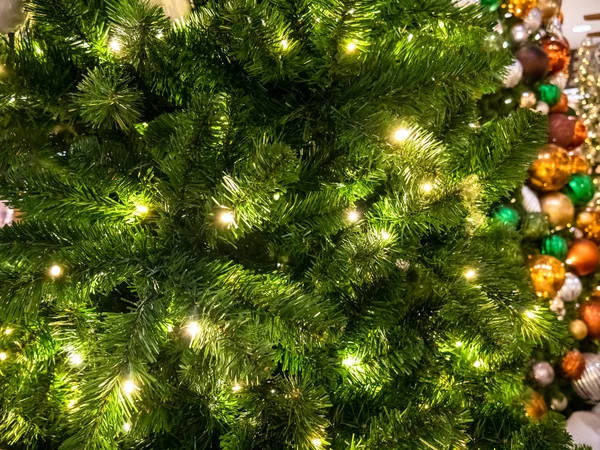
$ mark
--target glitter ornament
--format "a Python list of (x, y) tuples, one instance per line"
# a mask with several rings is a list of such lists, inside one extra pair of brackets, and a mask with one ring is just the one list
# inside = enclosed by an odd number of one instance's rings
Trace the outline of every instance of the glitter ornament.
[[(561, 91), (560, 98), (556, 104), (550, 109), (551, 113), (566, 113), (568, 110), (568, 98), (565, 93)], [(551, 85), (555, 86), (557, 85), (553, 84)], [(556, 87), (559, 89), (561, 88)]]
[(574, 339), (578, 340), (582, 340), (586, 338), (588, 333), (588, 328), (584, 321), (579, 319), (576, 319), (571, 322), (569, 326), (570, 331)]
[(562, 71), (569, 66), (570, 60), (570, 49), (568, 43), (564, 40), (558, 39), (554, 37), (547, 37), (542, 40), (541, 46), (547, 54), (549, 59), (549, 71), (552, 75)]
[(513, 42), (520, 44), (526, 42), (529, 36), (529, 30), (525, 25), (521, 23), (516, 23), (511, 29), (511, 34)]
[(582, 375), (584, 371), (586, 366), (586, 362), (585, 357), (576, 349), (568, 352), (562, 360), (561, 365), (562, 371), (566, 378), (571, 379), (578, 379)]
[(547, 220), (545, 215), (541, 213), (529, 213), (524, 216), (520, 231), (524, 238), (529, 239), (539, 239), (546, 235), (550, 232), (549, 228), (549, 224)]
[(563, 285), (556, 295), (564, 301), (570, 302), (574, 301), (581, 295), (582, 291), (582, 284), (580, 279), (575, 274), (568, 272), (565, 276), (565, 280)]
[(532, 33), (538, 30), (542, 24), (542, 12), (536, 7), (530, 10), (528, 14), (524, 17), (523, 21), (530, 33)]
[(561, 95), (561, 91), (555, 84), (545, 83), (539, 86), (540, 99), (546, 103), (551, 107), (555, 105), (559, 102)]
[(550, 108), (548, 104), (544, 102), (541, 101), (536, 104), (535, 110), (540, 113), (544, 115), (548, 115), (550, 111)]
[(586, 125), (580, 120), (576, 120), (573, 136), (573, 141), (571, 145), (574, 148), (578, 147), (584, 143), (588, 137), (588, 131)]
[[(588, 275), (595, 271), (598, 265), (600, 256), (598, 246), (593, 242), (586, 239), (577, 239), (572, 244), (567, 255), (567, 263), (577, 275), (582, 276)], [(600, 319), (598, 331), (600, 334)], [(586, 321), (589, 329), (590, 324)]]
[(534, 93), (530, 91), (526, 91), (521, 94), (520, 101), (520, 107), (525, 108), (534, 108), (537, 102), (537, 99)]
[(586, 157), (577, 152), (573, 152), (569, 154), (571, 161), (571, 171), (573, 174), (578, 173), (586, 174), (590, 172), (590, 167), (589, 162)]
[(522, 65), (523, 69), (523, 79), (528, 84), (532, 84), (544, 78), (547, 74), (549, 61), (548, 56), (538, 45), (525, 45), (518, 50), (515, 55)]
[(24, 0), (2, 0), (0, 3), (0, 34), (5, 34), (17, 31), (24, 22), (26, 17), (24, 10)]
[(520, 218), (518, 212), (514, 208), (507, 206), (502, 206), (496, 210), (494, 214), (494, 218), (500, 221), (505, 224), (516, 228), (520, 222)]
[(555, 376), (553, 367), (546, 361), (541, 361), (535, 363), (532, 368), (531, 373), (532, 378), (541, 386), (543, 387), (547, 386), (553, 382)]
[(600, 300), (595, 299), (591, 299), (582, 305), (579, 312), (581, 320), (583, 320), (587, 326), (588, 336), (595, 338), (600, 337)]
[(596, 242), (600, 242), (600, 210), (589, 209), (583, 211), (579, 213), (577, 217), (576, 224), (577, 228), (583, 231), (584, 235), (588, 238)]
[(600, 402), (600, 356), (593, 353), (584, 353), (585, 363), (585, 369), (581, 376), (577, 379), (572, 381), (572, 385), (576, 393), (583, 399), (592, 403)]
[(523, 74), (523, 68), (521, 64), (518, 60), (514, 60), (514, 61), (511, 65), (507, 67), (507, 73), (504, 79), (503, 84), (505, 88), (511, 88), (517, 85), (521, 81)]
[(559, 190), (567, 183), (572, 171), (572, 164), (568, 152), (564, 149), (555, 145), (546, 145), (538, 154), (537, 158), (533, 163), (529, 171), (529, 181), (532, 187), (537, 190), (543, 192)]
[(541, 213), (541, 207), (540, 202), (536, 194), (528, 186), (524, 186), (521, 188), (522, 198), (523, 196), (522, 204), (523, 208), (526, 212), (533, 213)]
[(555, 192), (542, 196), (540, 200), (543, 213), (547, 214), (550, 225), (558, 230), (569, 226), (574, 220), (575, 209), (573, 204), (569, 198), (564, 194), (560, 192)]
[(531, 398), (525, 405), (525, 411), (527, 416), (534, 420), (538, 420), (542, 418), (547, 412), (547, 405), (544, 399), (544, 397), (539, 394), (534, 392)]
[(530, 265), (530, 275), (535, 292), (538, 297), (544, 297), (553, 298), (562, 287), (565, 279), (565, 269), (563, 264), (557, 259), (548, 255), (537, 255), (532, 261)]
[(586, 174), (573, 174), (564, 189), (565, 194), (569, 197), (575, 206), (582, 206), (588, 203), (593, 197), (595, 193), (595, 188), (592, 177)]
[(554, 257), (562, 261), (565, 259), (568, 251), (568, 245), (566, 240), (560, 236), (554, 234), (544, 238), (542, 242), (541, 249), (541, 253), (545, 255), (549, 255)]
[(508, 13), (512, 14), (517, 17), (521, 18), (526, 17), (529, 12), (536, 6), (537, 0), (507, 0), (502, 4), (502, 8), (507, 10)]
[(579, 147), (587, 138), (588, 132), (584, 124), (574, 116), (569, 116), (562, 114), (551, 114), (549, 117), (549, 142), (557, 145), (566, 149)]
[(560, 0), (538, 0), (536, 6), (541, 11), (543, 23), (549, 22), (553, 17), (557, 16), (560, 12)]

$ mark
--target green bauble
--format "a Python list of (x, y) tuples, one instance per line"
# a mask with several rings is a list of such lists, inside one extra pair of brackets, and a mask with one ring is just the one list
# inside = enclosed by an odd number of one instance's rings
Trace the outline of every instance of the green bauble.
[(525, 239), (539, 239), (548, 234), (550, 229), (548, 221), (544, 213), (529, 213), (523, 218), (523, 222), (521, 228), (521, 233)]
[(570, 180), (564, 189), (565, 194), (570, 198), (574, 205), (579, 206), (585, 205), (594, 197), (595, 189), (592, 177), (586, 174), (577, 173), (571, 176)]
[(561, 97), (561, 89), (557, 86), (553, 84), (545, 83), (540, 86), (539, 90), (540, 96), (541, 101), (545, 102), (551, 107), (557, 104)]
[(492, 12), (498, 9), (501, 3), (501, 0), (480, 0), (480, 1), (483, 6), (488, 6)]
[(520, 218), (518, 213), (514, 208), (506, 206), (502, 206), (498, 208), (494, 214), (494, 218), (499, 220), (505, 224), (517, 227), (520, 221)]
[(568, 246), (567, 241), (563, 238), (557, 235), (551, 235), (544, 238), (542, 242), (541, 249), (541, 253), (545, 255), (549, 255), (554, 257), (562, 261), (565, 261), (568, 251)]

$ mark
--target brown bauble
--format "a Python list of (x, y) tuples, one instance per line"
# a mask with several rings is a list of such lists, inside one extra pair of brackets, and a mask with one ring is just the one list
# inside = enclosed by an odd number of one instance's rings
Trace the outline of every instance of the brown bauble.
[(555, 74), (560, 72), (570, 64), (570, 48), (568, 44), (565, 40), (560, 40), (553, 37), (547, 37), (542, 40), (541, 44), (548, 57), (549, 61), (549, 65), (548, 69), (551, 74)]
[(582, 340), (586, 338), (588, 333), (588, 329), (586, 324), (583, 320), (578, 319), (571, 321), (569, 328), (572, 335), (576, 340)]
[(545, 52), (541, 47), (534, 45), (527, 45), (522, 47), (516, 52), (515, 56), (519, 61), (523, 68), (523, 79), (526, 84), (531, 84), (541, 80), (545, 77), (548, 71), (549, 61), (548, 55)]
[(572, 242), (567, 255), (567, 263), (577, 275), (582, 276), (588, 275), (596, 270), (599, 262), (600, 254), (598, 247), (595, 243), (587, 239), (578, 239)]
[(588, 335), (593, 338), (597, 338), (600, 337), (600, 300), (590, 300), (583, 304), (580, 310), (580, 317), (583, 321), (587, 327)]
[(572, 172), (572, 161), (567, 151), (564, 149), (555, 145), (549, 144), (540, 150), (536, 159), (529, 170), (529, 182), (532, 188), (538, 191), (544, 192), (555, 191), (559, 190), (566, 185)]
[(552, 143), (564, 148), (570, 148), (573, 144), (575, 132), (575, 128), (577, 121), (576, 117), (570, 116), (563, 114), (551, 114), (549, 117), (549, 135), (548, 142)]
[(540, 203), (542, 212), (548, 215), (550, 225), (555, 228), (560, 229), (570, 226), (574, 220), (575, 208), (570, 198), (566, 195), (560, 192), (555, 192), (544, 195), (540, 199)]
[(571, 171), (573, 174), (578, 173), (583, 173), (588, 174), (590, 171), (590, 165), (588, 159), (583, 155), (576, 151), (571, 151), (569, 155), (571, 162)]
[(544, 23), (548, 22), (552, 18), (560, 14), (560, 0), (538, 0), (537, 4), (537, 8), (541, 11), (542, 15), (542, 19)]
[(593, 209), (588, 209), (580, 212), (577, 216), (576, 223), (576, 227), (582, 231), (587, 238), (592, 240), (596, 242), (600, 242), (600, 211)]
[(553, 298), (564, 284), (566, 271), (564, 265), (555, 257), (547, 255), (538, 255), (532, 259), (529, 267), (532, 283), (537, 296)]
[(525, 412), (531, 419), (535, 420), (539, 420), (546, 414), (548, 409), (544, 397), (538, 393), (534, 392), (529, 400), (525, 405)]
[(550, 109), (551, 114), (552, 113), (565, 113), (567, 112), (569, 107), (568, 104), (568, 98), (564, 92), (563, 92), (560, 97), (559, 102)]
[(581, 376), (584, 371), (586, 366), (586, 362), (584, 357), (582, 353), (576, 349), (569, 352), (563, 357), (561, 365), (562, 371), (566, 378), (571, 379), (577, 379)]
[(573, 141), (570, 146), (574, 148), (578, 147), (584, 143), (588, 137), (588, 131), (586, 125), (580, 120), (576, 120), (573, 136)]

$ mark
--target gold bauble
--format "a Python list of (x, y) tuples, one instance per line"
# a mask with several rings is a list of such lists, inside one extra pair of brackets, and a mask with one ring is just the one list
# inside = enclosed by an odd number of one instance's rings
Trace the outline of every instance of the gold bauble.
[(572, 335), (576, 340), (584, 340), (588, 333), (588, 329), (586, 324), (583, 320), (577, 319), (571, 322), (569, 327)]
[(537, 158), (529, 169), (530, 183), (534, 189), (544, 192), (560, 190), (567, 183), (572, 172), (572, 162), (567, 151), (562, 148), (552, 144), (547, 144), (538, 154)]
[(539, 420), (546, 414), (548, 409), (545, 400), (543, 396), (539, 394), (534, 392), (529, 400), (525, 404), (525, 409), (526, 415), (535, 421)]
[(547, 255), (539, 255), (534, 257), (530, 265), (530, 274), (533, 286), (537, 296), (551, 298), (555, 297), (558, 291), (563, 286), (565, 279), (565, 266), (557, 258)]
[(520, 98), (520, 107), (525, 108), (531, 108), (535, 107), (537, 103), (537, 99), (535, 94), (533, 92), (529, 91), (524, 91), (526, 92), (523, 92)]
[(593, 209), (588, 209), (579, 213), (576, 220), (576, 227), (582, 231), (587, 238), (592, 240), (596, 242), (600, 242), (600, 211)]
[(574, 220), (575, 208), (570, 198), (565, 194), (558, 192), (552, 192), (554, 193), (547, 194), (541, 197), (540, 201), (542, 212), (548, 215), (550, 225), (558, 229), (564, 228), (570, 226)]
[(520, 18), (524, 18), (530, 11), (532, 9), (536, 6), (537, 0), (507, 0), (503, 5), (502, 3), (502, 8), (507, 10), (510, 13)]
[(555, 16), (559, 16), (560, 12), (560, 0), (537, 0), (537, 8), (541, 10), (542, 15), (542, 19), (545, 24), (547, 22)]
[(571, 162), (571, 173), (573, 174), (578, 173), (582, 173), (586, 174), (590, 172), (590, 165), (588, 159), (583, 155), (576, 151), (571, 151), (569, 155)]

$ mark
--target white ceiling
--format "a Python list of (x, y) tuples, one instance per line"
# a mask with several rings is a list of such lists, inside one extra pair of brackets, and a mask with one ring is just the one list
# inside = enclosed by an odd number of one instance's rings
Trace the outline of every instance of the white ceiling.
[[(583, 16), (589, 14), (600, 13), (600, 0), (562, 0), (562, 8), (564, 15), (563, 33), (568, 40), (573, 49), (578, 48), (588, 32), (600, 31), (600, 20), (592, 21), (584, 21)], [(593, 28), (588, 31), (579, 33), (573, 32), (573, 27), (580, 25), (589, 25)], [(600, 42), (600, 37), (594, 40)]]

